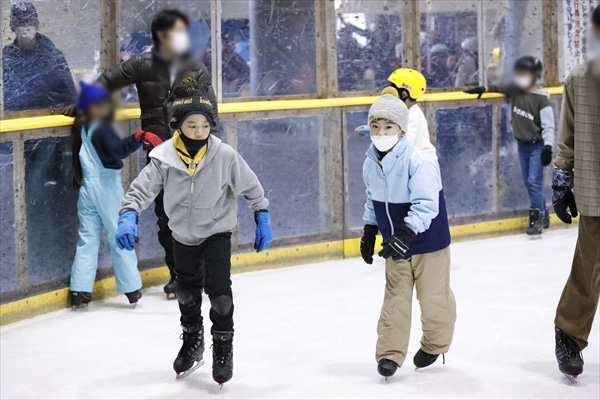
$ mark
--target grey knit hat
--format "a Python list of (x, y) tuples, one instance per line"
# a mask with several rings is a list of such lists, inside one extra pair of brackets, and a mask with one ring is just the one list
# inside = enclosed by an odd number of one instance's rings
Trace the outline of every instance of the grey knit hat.
[(374, 102), (369, 111), (368, 120), (378, 119), (382, 118), (387, 119), (399, 125), (402, 131), (406, 132), (408, 128), (408, 109), (403, 101), (396, 97), (390, 94), (385, 94)]

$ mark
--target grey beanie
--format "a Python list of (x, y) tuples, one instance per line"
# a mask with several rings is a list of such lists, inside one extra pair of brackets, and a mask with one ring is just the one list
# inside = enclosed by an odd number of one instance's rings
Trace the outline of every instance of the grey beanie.
[(403, 132), (407, 132), (408, 126), (408, 109), (403, 101), (396, 97), (390, 94), (385, 94), (374, 102), (369, 111), (368, 120), (378, 119), (382, 118), (387, 119), (399, 125)]

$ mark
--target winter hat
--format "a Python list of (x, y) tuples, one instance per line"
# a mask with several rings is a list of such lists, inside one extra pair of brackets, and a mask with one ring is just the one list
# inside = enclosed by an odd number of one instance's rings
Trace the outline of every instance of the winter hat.
[(85, 83), (83, 80), (79, 82), (81, 89), (77, 101), (76, 107), (78, 112), (83, 112), (87, 110), (90, 106), (102, 101), (111, 96), (111, 92), (107, 89), (101, 86), (90, 84)]
[(205, 116), (209, 122), (211, 126), (215, 126), (213, 114), (212, 104), (208, 98), (208, 91), (207, 87), (199, 84), (194, 78), (188, 77), (182, 81), (182, 83), (174, 89), (173, 111), (170, 125), (172, 129), (179, 129), (182, 123), (189, 115), (196, 114), (201, 114)]
[(408, 109), (403, 101), (391, 94), (385, 94), (374, 102), (369, 111), (368, 120), (371, 121), (374, 119), (387, 119), (399, 125), (402, 131), (406, 132), (408, 128)]
[(15, 31), (17, 27), (22, 26), (28, 22), (33, 21), (31, 22), (39, 23), (38, 16), (37, 12), (34, 6), (31, 2), (20, 2), (12, 5), (10, 17), (10, 26), (11, 30)]

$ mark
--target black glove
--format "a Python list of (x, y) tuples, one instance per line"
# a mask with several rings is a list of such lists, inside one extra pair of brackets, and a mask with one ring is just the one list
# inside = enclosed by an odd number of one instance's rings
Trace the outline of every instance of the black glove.
[(364, 227), (364, 231), (363, 236), (360, 243), (360, 249), (361, 255), (363, 259), (367, 264), (373, 264), (373, 259), (376, 237), (378, 230), (377, 226), (367, 224)]
[(386, 259), (392, 256), (394, 260), (405, 258), (411, 243), (417, 234), (405, 225), (402, 225), (398, 230), (398, 232), (384, 241), (382, 250), (377, 254)]
[(476, 98), (480, 99), (482, 95), (482, 94), (486, 92), (486, 87), (484, 86), (478, 86), (480, 87), (475, 87), (464, 91), (464, 93), (471, 94), (476, 94), (479, 96)]
[(578, 216), (577, 208), (572, 190), (573, 186), (573, 173), (571, 172), (558, 169), (555, 169), (553, 175), (553, 181), (552, 185), (553, 191), (552, 201), (554, 210), (558, 218), (565, 223), (570, 224), (573, 218)]
[(541, 160), (542, 166), (546, 167), (547, 166), (551, 163), (552, 159), (552, 146), (546, 145), (545, 145), (541, 155)]

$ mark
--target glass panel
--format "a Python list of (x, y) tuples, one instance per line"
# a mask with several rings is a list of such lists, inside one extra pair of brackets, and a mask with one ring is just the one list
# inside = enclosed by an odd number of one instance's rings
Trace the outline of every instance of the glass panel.
[(13, 148), (12, 143), (0, 143), (0, 244), (0, 292), (4, 292), (18, 288), (18, 279), (16, 262), (15, 243), (15, 229), (13, 185)]
[(337, 8), (336, 31), (338, 74), (338, 91), (377, 90), (385, 86), (388, 77), (397, 68), (401, 67), (402, 61), (402, 53), (400, 15), (401, 2), (391, 2), (384, 0), (342, 0)]
[[(11, 7), (9, 2), (2, 2), (2, 47), (4, 106), (5, 112), (58, 107), (73, 103), (76, 95), (74, 82), (84, 77), (95, 75), (99, 70), (100, 28), (98, 1), (36, 0), (25, 3), (16, 3)], [(19, 40), (15, 39), (15, 30), (20, 33)]]
[[(517, 142), (514, 137), (510, 123), (511, 119), (510, 105), (504, 104), (501, 109), (500, 140), (501, 138), (500, 160), (501, 166), (500, 171), (499, 194), (500, 207), (502, 211), (516, 211), (527, 210), (530, 204), (527, 192), (522, 179), (520, 162), (518, 153)], [(546, 168), (544, 178), (544, 189), (547, 205), (551, 199), (552, 193), (551, 185), (552, 177), (551, 169)], [(558, 120), (557, 107), (557, 102), (551, 102), (553, 108), (554, 108), (556, 124)], [(557, 149), (555, 145), (554, 154), (556, 155)]]
[(223, 97), (273, 96), (316, 93), (316, 61), (315, 4), (313, 0), (231, 0), (222, 2), (222, 21)]
[[(271, 219), (276, 239), (305, 235), (327, 232), (329, 192), (321, 185), (320, 173), (324, 168), (329, 174), (329, 165), (320, 165), (319, 137), (323, 135), (323, 117), (317, 116), (261, 120), (239, 121), (237, 125), (238, 150), (259, 178), (264, 188), (270, 204)], [(254, 242), (255, 226), (253, 216), (244, 199), (240, 197), (239, 206), (239, 244)]]
[(50, 138), (27, 140), (24, 147), (25, 169), (25, 182), (28, 254), (27, 259), (29, 284), (34, 285), (69, 276), (78, 238), (78, 229), (77, 204), (78, 192), (73, 187), (72, 158), (71, 143), (68, 137)]
[(367, 121), (368, 115), (367, 111), (347, 113), (347, 122), (348, 166), (348, 191), (349, 217), (348, 226), (350, 229), (355, 228), (361, 228), (364, 224), (363, 217), (366, 198), (366, 188), (363, 178), (363, 164), (366, 158), (365, 154), (371, 143), (369, 135), (359, 136), (354, 131), (357, 126), (364, 125)]
[(487, 83), (496, 84), (512, 77), (512, 68), (517, 58), (526, 55), (531, 55), (543, 60), (543, 37), (542, 0), (517, 1), (512, 0), (483, 1), (484, 11), (484, 33), (483, 52), (484, 78)]
[(495, 211), (495, 203), (496, 183), (495, 179), (496, 161), (493, 143), (494, 139), (492, 134), (493, 106), (476, 107), (446, 108), (436, 110), (436, 123), (437, 147), (449, 217), (458, 217), (484, 215)]
[[(125, 61), (135, 55), (151, 51), (152, 47), (151, 25), (153, 17), (161, 10), (167, 8), (174, 8), (186, 13), (190, 21), (190, 34), (192, 55), (206, 63), (207, 67), (211, 70), (210, 57), (211, 34), (210, 29), (210, 1), (206, 0), (200, 1), (178, 0), (155, 0), (151, 1), (133, 0), (120, 0), (120, 24), (119, 29), (121, 61)], [(122, 101), (135, 103), (139, 100), (135, 85), (122, 90)]]
[(421, 69), (423, 74), (427, 79), (428, 88), (475, 86), (479, 84), (479, 53), (478, 30), (478, 14), (480, 2), (476, 0), (420, 0), (421, 20)]
[[(138, 249), (138, 255), (139, 261), (146, 260), (151, 260), (159, 258), (163, 259), (165, 255), (164, 251), (158, 240), (158, 233), (157, 218), (154, 210), (155, 206), (153, 202), (147, 209), (140, 214), (138, 225), (139, 242)], [(138, 151), (138, 170), (140, 171), (147, 165), (147, 156), (145, 151), (141, 147)]]

